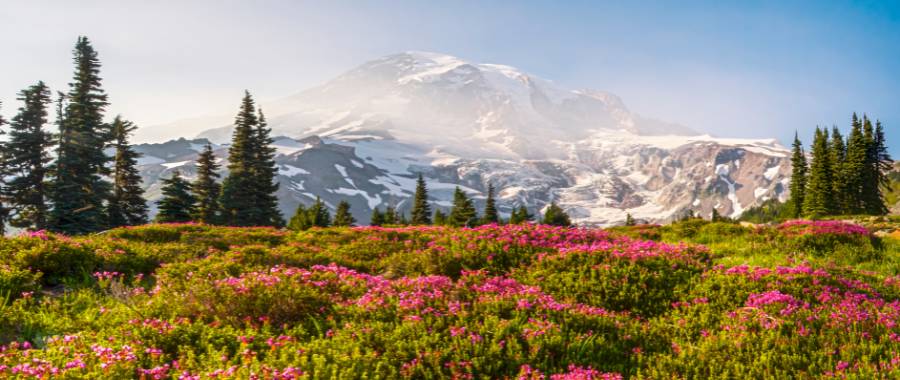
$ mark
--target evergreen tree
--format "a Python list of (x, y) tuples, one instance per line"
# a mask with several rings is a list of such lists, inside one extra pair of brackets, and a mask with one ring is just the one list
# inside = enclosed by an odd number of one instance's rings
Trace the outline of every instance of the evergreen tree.
[(457, 186), (454, 192), (454, 198), (452, 207), (448, 219), (449, 224), (456, 227), (473, 225), (477, 218), (476, 211), (472, 202), (464, 192)]
[(397, 223), (399, 225), (406, 226), (410, 224), (409, 220), (404, 212), (398, 212)]
[(283, 223), (274, 193), (278, 186), (273, 180), (277, 170), (274, 164), (274, 152), (270, 145), (269, 130), (264, 119), (257, 115), (254, 101), (246, 90), (241, 106), (234, 123), (235, 127), (229, 152), (228, 177), (223, 181), (221, 200), (223, 222), (228, 225), (239, 226), (279, 226)]
[(216, 163), (216, 158), (211, 145), (208, 141), (203, 150), (199, 155), (197, 161), (197, 176), (195, 180), (192, 184), (192, 192), (198, 203), (194, 206), (194, 213), (193, 217), (195, 221), (208, 224), (216, 224), (220, 222), (221, 207), (219, 203), (219, 199), (221, 192), (221, 185), (216, 181), (220, 176), (217, 171), (220, 169), (220, 164)]
[(569, 217), (567, 213), (560, 207), (554, 202), (551, 203), (546, 210), (544, 216), (542, 220), (542, 224), (550, 225), (555, 226), (565, 226), (563, 227), (571, 226), (571, 222)]
[(832, 174), (831, 162), (828, 143), (828, 131), (816, 128), (815, 136), (811, 150), (812, 157), (809, 169), (809, 174), (803, 208), (805, 215), (814, 218), (831, 215), (833, 211)]
[(799, 139), (798, 135), (795, 131), (795, 138), (792, 146), (793, 150), (791, 159), (792, 169), (792, 176), (790, 186), (790, 198), (788, 202), (789, 205), (791, 217), (798, 218), (803, 215), (803, 209), (806, 187), (807, 165), (806, 156), (802, 144)]
[(888, 209), (884, 201), (881, 190), (881, 181), (883, 177), (881, 171), (881, 164), (879, 161), (877, 143), (875, 130), (871, 121), (864, 114), (863, 123), (863, 134), (866, 147), (866, 151), (865, 168), (863, 176), (863, 185), (861, 193), (861, 197), (865, 213), (871, 215), (883, 215), (887, 213)]
[(333, 226), (344, 227), (355, 226), (356, 221), (353, 217), (350, 211), (350, 204), (346, 201), (342, 199), (337, 206), (333, 222)]
[(331, 224), (331, 216), (329, 211), (327, 207), (323, 201), (317, 196), (315, 203), (308, 209), (309, 219), (314, 227), (329, 227)]
[(370, 223), (368, 223), (372, 226), (381, 226), (385, 224), (384, 214), (380, 211), (378, 207), (375, 207), (373, 210), (372, 215), (370, 219)]
[(628, 226), (635, 226), (636, 224), (636, 223), (633, 217), (630, 213), (627, 213), (626, 216), (625, 225)]
[(297, 206), (294, 214), (291, 218), (287, 226), (288, 229), (296, 231), (301, 231), (309, 229), (313, 226), (313, 222), (310, 217), (309, 211), (302, 203)]
[(722, 218), (720, 214), (716, 208), (713, 208), (711, 216), (711, 221), (713, 222), (717, 222), (721, 221)]
[(886, 143), (884, 129), (880, 121), (876, 121), (876, 126), (874, 140), (876, 163), (877, 182), (881, 190), (891, 185), (887, 174), (893, 169), (894, 162), (890, 156)]
[(103, 114), (108, 104), (106, 95), (102, 89), (99, 74), (100, 65), (97, 54), (86, 37), (79, 37), (74, 52), (75, 73), (71, 82), (66, 105), (60, 125), (60, 136), (56, 162), (53, 168), (54, 175), (50, 196), (53, 207), (50, 216), (49, 228), (55, 231), (70, 234), (80, 234), (100, 231), (106, 227), (107, 217), (104, 202), (110, 198), (111, 185), (103, 178), (111, 173), (107, 165), (110, 159), (104, 151), (112, 137), (109, 125), (103, 122)]
[(44, 129), (48, 118), (47, 106), (52, 102), (49, 89), (42, 81), (20, 92), (18, 98), (23, 104), (10, 124), (9, 140), (3, 145), (3, 175), (11, 177), (3, 193), (14, 207), (15, 214), (9, 222), (12, 226), (37, 230), (47, 228), (49, 208), (47, 202), (46, 180), (50, 158), (48, 151), (53, 145), (51, 134)]
[(193, 196), (190, 192), (190, 183), (181, 176), (179, 170), (175, 170), (170, 178), (162, 180), (162, 191), (163, 197), (158, 203), (158, 207), (159, 211), (154, 220), (159, 223), (174, 223), (191, 221), (191, 217), (195, 200)]
[(845, 159), (841, 167), (841, 184), (843, 188), (840, 196), (843, 203), (844, 212), (848, 214), (859, 214), (865, 211), (864, 204), (862, 200), (862, 189), (866, 185), (865, 176), (868, 148), (863, 131), (862, 123), (854, 112), (852, 119), (852, 124), (851, 131), (848, 137), (846, 151)]
[(109, 227), (115, 227), (145, 224), (148, 220), (148, 209), (141, 185), (142, 181), (140, 174), (136, 166), (140, 154), (134, 151), (128, 141), (128, 135), (136, 129), (134, 124), (117, 116), (112, 123), (112, 130), (114, 138), (113, 148), (115, 149), (113, 176), (113, 191), (107, 207)]
[(499, 223), (499, 217), (494, 196), (495, 189), (493, 185), (489, 184), (488, 188), (488, 192), (487, 196), (484, 210), (482, 218), (482, 224)]
[(844, 162), (846, 157), (846, 147), (843, 136), (835, 125), (832, 129), (832, 131), (829, 151), (832, 169), (834, 174), (832, 180), (832, 191), (834, 203), (833, 211), (837, 214), (841, 214), (846, 213), (849, 203), (846, 196), (847, 184), (842, 175)]
[(270, 136), (271, 130), (268, 126), (262, 109), (258, 109), (258, 124), (255, 130), (253, 142), (255, 156), (253, 163), (253, 174), (257, 185), (256, 190), (256, 210), (259, 214), (257, 218), (260, 225), (266, 225), (279, 226), (283, 225), (283, 217), (278, 207), (278, 200), (276, 194), (280, 185), (276, 180), (278, 168), (275, 162), (276, 150), (272, 145), (273, 140)]
[(528, 222), (533, 221), (534, 215), (529, 213), (527, 209), (524, 205), (515, 208), (514, 209), (510, 217), (509, 224), (520, 224)]
[(393, 225), (398, 224), (398, 219), (399, 221), (398, 215), (394, 206), (392, 205), (387, 205), (383, 214), (383, 225)]
[(427, 189), (425, 181), (421, 173), (419, 173), (417, 180), (416, 187), (411, 214), (411, 224), (416, 225), (428, 225), (432, 223), (430, 206), (428, 200)]

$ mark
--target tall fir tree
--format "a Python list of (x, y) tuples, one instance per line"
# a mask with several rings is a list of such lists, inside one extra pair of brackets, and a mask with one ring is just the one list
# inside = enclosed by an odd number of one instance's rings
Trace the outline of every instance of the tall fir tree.
[(482, 224), (486, 224), (499, 223), (500, 220), (497, 208), (496, 209), (495, 190), (493, 184), (489, 184), (488, 188), (488, 192), (483, 213), (481, 220)]
[(309, 210), (310, 220), (312, 221), (312, 225), (316, 227), (328, 227), (332, 224), (330, 212), (327, 207), (323, 201), (317, 196), (316, 200)]
[(114, 227), (138, 225), (148, 223), (148, 207), (143, 195), (144, 191), (141, 186), (142, 179), (136, 165), (140, 154), (134, 151), (128, 140), (129, 135), (137, 128), (134, 124), (117, 116), (112, 123), (112, 131), (114, 139), (113, 146), (115, 152), (113, 174), (113, 190), (107, 206), (109, 227)]
[(278, 207), (278, 199), (276, 193), (279, 188), (279, 184), (276, 180), (278, 168), (275, 162), (276, 150), (272, 145), (271, 131), (261, 108), (258, 108), (258, 124), (255, 129), (253, 142), (255, 157), (253, 163), (253, 174), (257, 184), (255, 206), (258, 213), (257, 219), (260, 225), (269, 225), (279, 227), (283, 225), (283, 217)]
[(871, 215), (882, 215), (887, 213), (888, 209), (885, 203), (882, 195), (880, 183), (882, 176), (880, 169), (881, 165), (879, 161), (875, 129), (871, 120), (864, 115), (863, 120), (863, 136), (866, 147), (866, 152), (865, 167), (863, 177), (863, 186), (861, 192), (861, 198), (864, 213)]
[(790, 186), (790, 194), (789, 205), (791, 217), (798, 218), (803, 215), (804, 200), (806, 191), (807, 173), (808, 167), (805, 153), (803, 149), (803, 145), (799, 139), (797, 132), (795, 132), (795, 138), (792, 147), (792, 154), (791, 158), (792, 170), (792, 176)]
[(865, 185), (865, 173), (868, 147), (865, 138), (863, 130), (863, 124), (855, 112), (852, 117), (851, 130), (847, 140), (845, 160), (841, 166), (841, 171), (840, 175), (843, 188), (840, 195), (843, 202), (844, 213), (851, 214), (859, 214), (864, 212), (865, 208), (862, 199), (862, 192)]
[(415, 192), (411, 214), (411, 224), (416, 225), (428, 225), (432, 224), (430, 206), (428, 201), (427, 186), (422, 174), (420, 172), (417, 179)]
[(388, 225), (393, 225), (398, 224), (399, 218), (396, 208), (392, 205), (387, 205), (383, 213), (383, 224)]
[(472, 202), (466, 194), (458, 185), (454, 192), (454, 197), (452, 207), (448, 219), (448, 223), (453, 226), (462, 227), (462, 226), (471, 227), (477, 220), (477, 214)]
[(384, 215), (377, 206), (373, 210), (370, 220), (369, 224), (372, 226), (381, 226), (385, 224)]
[(239, 112), (235, 119), (235, 127), (229, 152), (228, 175), (223, 182), (221, 200), (223, 223), (234, 226), (280, 226), (282, 222), (274, 192), (277, 188), (277, 184), (273, 183), (276, 168), (273, 161), (274, 153), (270, 145), (269, 130), (263, 119), (262, 124), (256, 112), (255, 104), (249, 92), (245, 91)]
[(54, 144), (51, 134), (44, 129), (48, 119), (48, 105), (52, 102), (49, 88), (43, 82), (39, 82), (20, 92), (18, 98), (23, 103), (10, 124), (9, 138), (3, 145), (3, 159), (4, 175), (11, 177), (4, 189), (4, 194), (14, 207), (14, 213), (9, 221), (12, 226), (34, 230), (47, 229), (49, 209), (47, 202), (47, 178), (48, 166), (51, 160), (49, 150)]
[(892, 170), (894, 163), (888, 151), (884, 129), (880, 121), (876, 121), (875, 135), (875, 139), (874, 143), (875, 147), (876, 165), (877, 167), (876, 172), (878, 176), (877, 181), (879, 187), (882, 190), (891, 184), (887, 174)]
[(352, 215), (350, 209), (350, 204), (345, 200), (341, 200), (336, 209), (332, 225), (338, 227), (349, 227), (355, 225), (356, 221)]
[(833, 172), (832, 171), (828, 140), (828, 133), (827, 129), (816, 128), (815, 135), (811, 151), (811, 161), (809, 169), (809, 174), (804, 201), (803, 208), (805, 216), (816, 218), (833, 214), (834, 205), (832, 189)]
[(57, 149), (57, 159), (53, 168), (54, 176), (52, 183), (50, 197), (53, 206), (50, 216), (49, 229), (68, 234), (81, 234), (99, 231), (106, 228), (107, 215), (104, 202), (109, 199), (111, 184), (104, 178), (111, 173), (107, 164), (110, 160), (104, 150), (111, 141), (112, 135), (109, 125), (103, 122), (103, 115), (108, 104), (106, 95), (102, 88), (99, 74), (100, 64), (97, 53), (86, 37), (79, 37), (74, 50), (75, 73), (66, 97), (67, 101), (60, 128), (60, 143)]
[(216, 162), (216, 158), (211, 145), (208, 141), (197, 158), (197, 176), (192, 185), (192, 192), (197, 202), (194, 208), (194, 212), (193, 219), (198, 222), (208, 224), (216, 224), (220, 223), (221, 211), (219, 200), (221, 193), (221, 184), (217, 183), (220, 176), (218, 172), (221, 166)]
[(626, 213), (625, 227), (626, 226), (635, 226), (636, 224), (636, 222), (632, 215), (630, 213)]
[(158, 203), (158, 212), (154, 220), (159, 223), (171, 223), (188, 222), (192, 220), (191, 217), (195, 200), (190, 191), (190, 183), (182, 177), (179, 171), (175, 169), (170, 178), (162, 179), (162, 191), (163, 197)]
[(542, 219), (541, 223), (547, 225), (568, 227), (572, 225), (570, 218), (566, 212), (554, 202), (552, 202), (547, 208)]
[(829, 155), (833, 174), (831, 190), (833, 195), (833, 199), (834, 203), (833, 212), (837, 214), (843, 214), (847, 212), (849, 203), (845, 195), (846, 193), (847, 184), (842, 175), (843, 171), (843, 166), (846, 159), (846, 145), (844, 139), (837, 126), (833, 126), (831, 134), (831, 138), (829, 146)]

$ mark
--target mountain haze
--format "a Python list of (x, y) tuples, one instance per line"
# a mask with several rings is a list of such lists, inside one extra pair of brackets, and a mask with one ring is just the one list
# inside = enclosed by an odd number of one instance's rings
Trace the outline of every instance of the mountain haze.
[[(263, 106), (279, 150), (281, 208), (289, 216), (298, 203), (309, 203), (319, 195), (333, 208), (341, 198), (350, 201), (357, 220), (366, 221), (373, 207), (391, 204), (407, 211), (417, 172), (425, 174), (436, 207), (448, 207), (453, 188), (459, 185), (480, 203), (489, 182), (499, 189), (501, 212), (508, 212), (512, 206), (523, 203), (535, 211), (556, 200), (578, 223), (608, 225), (622, 222), (627, 212), (646, 221), (665, 221), (691, 209), (708, 215), (715, 207), (722, 215), (733, 216), (765, 199), (785, 197), (789, 161), (786, 149), (773, 140), (727, 139), (701, 135), (687, 127), (643, 117), (630, 111), (616, 95), (596, 90), (571, 90), (505, 65), (471, 63), (455, 57), (435, 53), (407, 52), (369, 61), (324, 84)], [(145, 155), (142, 165), (151, 200), (158, 195), (158, 179), (176, 167), (190, 177), (198, 148), (208, 140), (219, 145), (217, 153), (222, 158), (228, 151), (220, 146), (230, 141), (232, 126), (212, 125), (195, 139), (137, 146)]]

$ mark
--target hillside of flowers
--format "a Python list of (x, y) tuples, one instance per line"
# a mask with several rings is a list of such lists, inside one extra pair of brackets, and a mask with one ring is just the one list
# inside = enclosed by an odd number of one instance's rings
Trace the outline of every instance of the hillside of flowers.
[(770, 227), (690, 220), (664, 226), (647, 225), (601, 230), (530, 225), (486, 226), (470, 229), (435, 227), (367, 227), (314, 229), (300, 233), (266, 228), (232, 228), (187, 224), (148, 225), (74, 238), (39, 231), (0, 241), (0, 378), (282, 379), (409, 378), (423, 379), (828, 378), (900, 378), (900, 241), (892, 234), (875, 234), (865, 227), (840, 221), (792, 221)]

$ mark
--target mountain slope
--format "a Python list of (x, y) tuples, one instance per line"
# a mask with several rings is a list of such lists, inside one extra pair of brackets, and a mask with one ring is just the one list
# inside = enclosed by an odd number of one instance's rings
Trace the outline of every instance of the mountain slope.
[[(556, 200), (580, 223), (609, 225), (623, 221), (627, 212), (647, 221), (664, 221), (690, 209), (706, 214), (716, 207), (721, 214), (735, 216), (763, 199), (784, 198), (789, 165), (786, 149), (772, 140), (724, 139), (697, 134), (686, 127), (645, 118), (630, 112), (618, 96), (594, 90), (568, 90), (508, 66), (470, 63), (457, 58), (433, 53), (409, 52), (370, 61), (320, 86), (263, 106), (278, 141), (282, 211), (289, 216), (298, 202), (307, 203), (319, 195), (332, 207), (341, 199), (348, 199), (358, 220), (365, 221), (374, 206), (392, 204), (404, 210), (413, 191), (415, 174), (422, 172), (427, 178), (436, 207), (447, 207), (454, 186), (460, 185), (480, 203), (489, 182), (499, 189), (501, 212), (521, 203), (537, 210)], [(143, 168), (152, 198), (158, 178), (177, 166), (190, 177), (197, 146), (208, 140), (222, 144), (230, 140), (231, 126), (221, 126), (202, 133), (198, 139), (138, 146), (145, 155)]]

